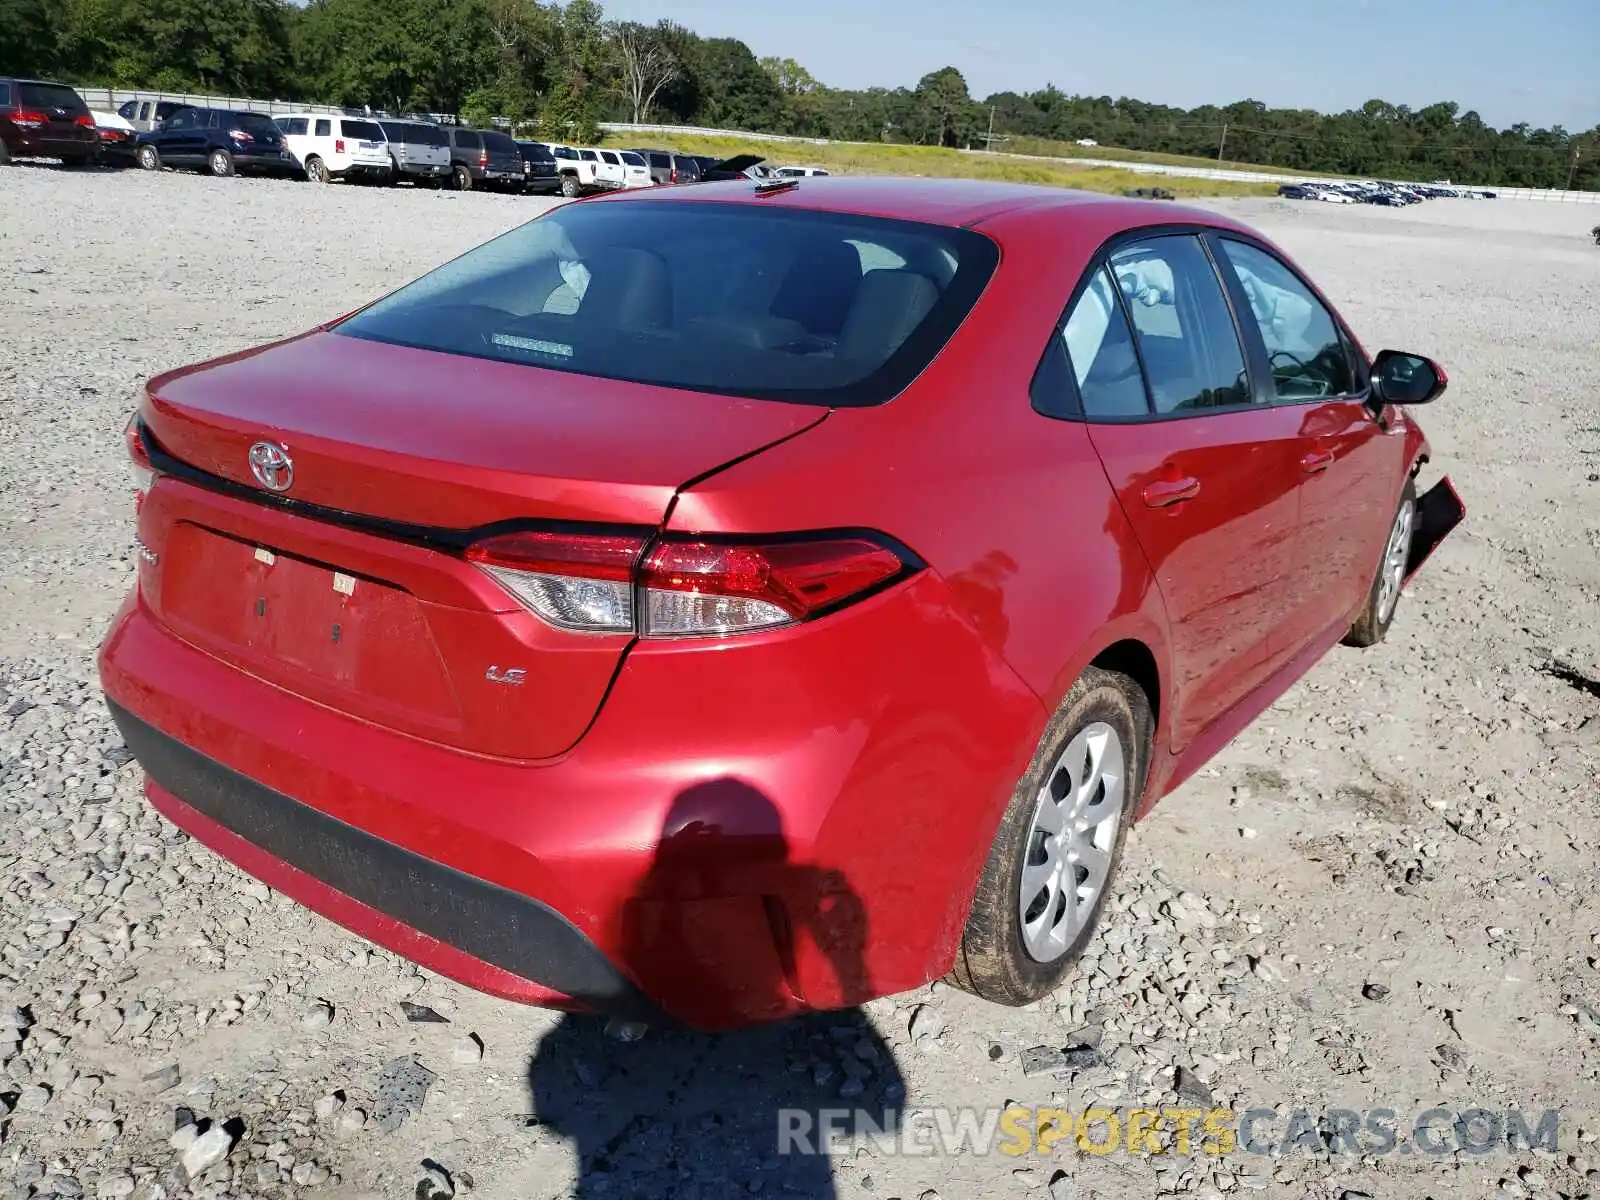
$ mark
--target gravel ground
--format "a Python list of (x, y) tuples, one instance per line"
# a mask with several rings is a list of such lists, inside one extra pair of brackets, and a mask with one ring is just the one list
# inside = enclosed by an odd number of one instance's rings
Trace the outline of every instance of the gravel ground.
[[(1400, 211), (1252, 201), (1227, 205), (1295, 252), (1369, 342), (1437, 355), (1455, 382), (1425, 423), (1472, 512), (1409, 593), (1384, 647), (1337, 651), (1133, 834), (1113, 913), (1075, 978), (1031, 1011), (1001, 1010), (937, 985), (851, 1013), (716, 1039), (655, 1031), (639, 1043), (606, 1036), (595, 1022), (520, 1008), (475, 994), (370, 947), (245, 877), (153, 815), (93, 683), (92, 650), (132, 576), (131, 507), (119, 434), (137, 383), (157, 370), (264, 341), (333, 315), (538, 212), (544, 202), (505, 197), (19, 167), (0, 178), (0, 1013), (0, 1195), (109, 1196), (608, 1196), (1135, 1197), (1255, 1193), (1299, 1197), (1574, 1196), (1600, 1189), (1600, 1039), (1600, 918), (1594, 907), (1600, 744), (1600, 264), (1590, 207), (1444, 200)], [(1007, 1105), (1218, 1105), (1279, 1110), (1265, 1137), (1288, 1140), (1292, 1111), (1394, 1109), (1403, 1135), (1393, 1154), (1334, 1153), (1309, 1136), (1275, 1154), (1080, 1154), (1065, 1140), (1049, 1155), (894, 1156), (869, 1142), (829, 1160), (773, 1154), (777, 1107), (916, 1110)], [(1557, 1150), (1489, 1136), (1483, 1153), (1414, 1154), (1409, 1123), (1431, 1108), (1562, 1110)]]

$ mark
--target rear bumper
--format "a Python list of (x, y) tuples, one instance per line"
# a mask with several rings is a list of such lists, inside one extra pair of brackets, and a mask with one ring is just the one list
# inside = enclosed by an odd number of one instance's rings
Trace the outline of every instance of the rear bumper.
[(432, 164), (422, 163), (411, 163), (402, 161), (398, 164), (401, 175), (425, 178), (440, 178), (448, 176), (452, 171), (449, 162)]
[[(660, 1016), (585, 936), (555, 911), (533, 898), (473, 877), (381, 839), (263, 785), (194, 750), (112, 702), (109, 707), (124, 740), (145, 771), (152, 805), (183, 829), (306, 905), (401, 953), (414, 956), (425, 944), (435, 958), (453, 946), (464, 960), (452, 974), (467, 974), (468, 961), (507, 975), (498, 990), (536, 1001), (566, 1000), (647, 1020)], [(542, 980), (543, 988), (529, 989), (516, 980)]]
[(98, 133), (90, 128), (69, 133), (41, 133), (33, 134), (22, 131), (7, 136), (6, 142), (8, 151), (14, 156), (65, 158), (90, 157), (96, 155), (99, 145)]
[(467, 754), (351, 718), (242, 673), (179, 639), (131, 595), (100, 650), (101, 683), (129, 745), (148, 773), (147, 796), (169, 818), (252, 874), (357, 933), (472, 987), (526, 1003), (638, 1013), (654, 1005), (688, 1024), (714, 1030), (847, 1005), (917, 986), (948, 971), (998, 818), (1046, 720), (1038, 701), (948, 607), (944, 582), (929, 572), (812, 625), (753, 636), (737, 647), (642, 642), (632, 650), (593, 726), (574, 749), (555, 759), (521, 763)]

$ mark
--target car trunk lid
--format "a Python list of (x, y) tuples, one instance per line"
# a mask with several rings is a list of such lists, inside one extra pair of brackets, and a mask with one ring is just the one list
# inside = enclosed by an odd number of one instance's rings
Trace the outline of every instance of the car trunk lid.
[[(321, 331), (153, 380), (141, 411), (159, 477), (140, 510), (141, 593), (152, 613), (185, 640), (271, 684), (378, 724), (461, 749), (515, 759), (549, 758), (572, 746), (591, 722), (632, 636), (561, 631), (540, 621), (462, 553), (478, 531), (549, 522), (657, 527), (683, 484), (810, 428), (825, 418), (826, 409), (657, 388), (386, 344)], [(270, 491), (252, 469), (250, 452), (258, 442), (279, 447), (294, 474), (264, 472), (283, 492)]]

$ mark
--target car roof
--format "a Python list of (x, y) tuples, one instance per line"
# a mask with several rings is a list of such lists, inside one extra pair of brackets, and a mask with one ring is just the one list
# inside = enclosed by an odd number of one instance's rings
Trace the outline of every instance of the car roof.
[(791, 180), (784, 188), (759, 190), (749, 181), (713, 182), (679, 190), (658, 189), (611, 193), (585, 203), (686, 202), (714, 201), (807, 209), (911, 220), (951, 226), (973, 226), (1007, 213), (1070, 210), (1094, 214), (1097, 224), (1130, 228), (1162, 224), (1197, 224), (1241, 230), (1248, 228), (1215, 213), (1173, 204), (1061, 188), (990, 181), (830, 175)]

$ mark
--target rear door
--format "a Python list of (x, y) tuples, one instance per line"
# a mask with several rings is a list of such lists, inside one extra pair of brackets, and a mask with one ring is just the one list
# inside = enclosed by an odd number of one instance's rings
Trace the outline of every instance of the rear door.
[(1228, 298), (1201, 237), (1177, 233), (1122, 242), (1087, 282), (1061, 331), (1090, 435), (1162, 593), (1170, 624), (1174, 679), (1173, 750), (1179, 750), (1261, 684), (1276, 666), (1273, 637), (1286, 612), (1298, 513), (1297, 430), (1293, 416), (1265, 404), (1251, 377)]
[[(64, 85), (22, 82), (17, 85), (20, 108), (41, 114), (45, 118), (44, 124), (32, 133), (37, 151), (47, 154), (57, 152), (67, 155), (83, 155), (86, 151), (86, 142), (91, 143), (87, 149), (92, 149), (93, 131), (92, 117), (86, 126), (78, 123), (80, 118), (89, 118), (88, 107), (73, 89)], [(85, 138), (84, 128), (90, 129), (91, 137)]]
[(1259, 335), (1263, 366), (1271, 378), (1273, 403), (1294, 414), (1297, 427), (1297, 466), (1303, 481), (1293, 609), (1283, 631), (1286, 652), (1293, 654), (1346, 621), (1370, 589), (1393, 516), (1405, 467), (1403, 425), (1390, 420), (1381, 422), (1371, 408), (1367, 375), (1336, 318), (1312, 288), (1282, 259), (1261, 246), (1228, 236), (1214, 239), (1217, 260), (1236, 296), (1236, 307)]
[(340, 121), (341, 137), (352, 164), (374, 168), (386, 168), (389, 164), (389, 149), (384, 133), (378, 122), (364, 119), (344, 119)]

